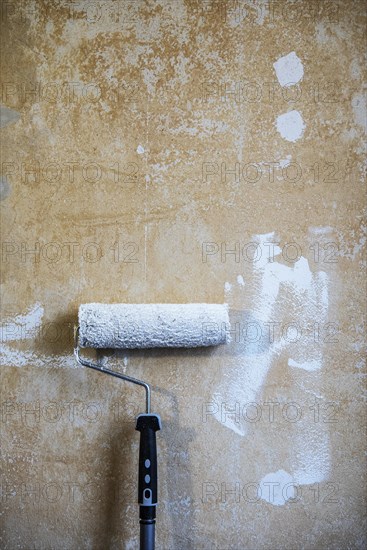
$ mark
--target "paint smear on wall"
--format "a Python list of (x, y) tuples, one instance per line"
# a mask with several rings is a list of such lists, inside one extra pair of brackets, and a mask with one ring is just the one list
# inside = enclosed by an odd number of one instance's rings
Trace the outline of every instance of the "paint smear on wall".
[[(327, 424), (321, 423), (309, 422), (307, 428), (298, 429), (295, 434), (292, 440), (292, 455), (294, 482), (299, 485), (304, 485), (316, 483), (320, 483), (328, 478), (330, 471), (330, 451), (329, 436)], [(329, 410), (330, 415), (330, 419), (332, 418), (333, 410)]]
[(321, 362), (316, 360), (306, 361), (302, 362), (302, 363), (294, 361), (292, 358), (288, 359), (288, 366), (296, 368), (303, 369), (308, 371), (312, 371), (319, 370), (321, 367)]
[[(280, 292), (289, 300), (289, 307), (294, 313), (294, 320), (302, 324), (313, 324), (316, 317), (322, 323), (327, 315), (328, 301), (327, 287), (328, 281), (325, 273), (321, 272), (312, 273), (307, 259), (301, 256), (293, 266), (277, 261), (282, 252), (274, 233), (252, 236), (252, 242), (257, 242), (262, 255), (253, 264), (253, 277), (244, 288), (238, 280), (237, 283), (240, 290), (245, 293), (247, 300), (251, 295), (251, 309), (252, 319), (266, 337), (266, 327), (273, 322), (282, 323), (282, 314), (279, 310), (282, 300), (277, 300)], [(275, 359), (288, 348), (292, 368), (294, 367), (293, 362), (306, 367), (322, 368), (322, 355), (320, 350), (312, 347), (307, 339), (294, 346), (287, 339), (278, 338), (271, 342), (267, 339), (264, 345), (256, 341), (240, 342), (242, 356), (240, 361), (234, 361), (234, 371), (216, 391), (213, 397), (216, 402), (229, 403), (234, 401), (244, 404), (256, 401), (261, 391), (262, 386)], [(246, 422), (234, 422), (228, 417), (225, 426), (242, 435), (246, 435), (247, 427)], [(231, 284), (226, 282), (224, 288), (226, 299), (230, 306), (233, 294)], [(275, 262), (268, 262), (269, 245), (272, 248)], [(222, 412), (218, 410), (217, 420), (222, 423)]]
[(280, 58), (273, 64), (276, 74), (277, 78), (279, 82), (282, 87), (288, 87), (297, 84), (303, 77), (304, 73), (303, 64), (294, 51), (287, 55)]
[(34, 341), (40, 333), (44, 313), (44, 309), (39, 302), (29, 307), (27, 311), (3, 322), (0, 328), (0, 351), (2, 364), (11, 367), (24, 367), (29, 365), (40, 367), (61, 367), (76, 368), (78, 366), (72, 353), (65, 355), (45, 355), (35, 352), (30, 349), (19, 349), (15, 346), (15, 342), (28, 341), (28, 343)]
[(9, 367), (23, 367), (30, 366), (35, 367), (64, 368), (85, 368), (78, 365), (73, 354), (65, 355), (45, 355), (28, 351), (22, 351), (0, 343), (0, 352), (2, 359), (2, 365)]
[[(296, 342), (279, 337), (270, 341), (265, 328), (275, 322), (285, 327), (291, 315), (292, 322), (301, 327), (312, 327), (316, 319), (322, 326), (328, 319), (329, 296), (328, 291), (329, 281), (326, 273), (322, 271), (312, 272), (307, 259), (302, 256), (292, 264), (284, 264), (282, 250), (279, 246), (280, 239), (273, 233), (252, 236), (251, 241), (258, 243), (259, 257), (253, 263), (253, 273), (244, 288), (238, 280), (235, 289), (227, 283), (224, 290), (229, 305), (238, 310), (243, 292), (243, 303), (250, 304), (251, 318), (264, 334), (265, 345), (258, 342), (239, 342), (236, 354), (229, 359), (226, 375), (212, 394), (213, 401), (219, 405), (213, 416), (222, 425), (240, 436), (246, 436), (250, 424), (243, 417), (230, 413), (231, 405), (238, 403), (241, 408), (247, 404), (261, 401), (262, 388), (272, 367), (281, 355), (289, 355), (282, 368), (287, 369), (290, 382), (301, 388), (308, 394), (323, 399), (319, 392), (320, 380), (320, 372), (323, 366), (322, 346), (315, 346), (312, 332)], [(315, 428), (303, 423), (297, 423), (292, 429), (289, 452), (292, 468), (287, 467), (293, 480), (300, 483), (310, 483), (317, 482), (325, 478), (329, 470), (329, 438), (327, 425), (315, 424)], [(272, 251), (273, 261), (269, 261), (269, 249)], [(236, 303), (231, 302), (235, 295)], [(232, 291), (228, 293), (229, 285)]]
[(42, 322), (42, 318), (44, 314), (44, 309), (38, 302), (28, 309), (27, 313), (18, 315), (1, 325), (1, 342), (29, 339), (33, 339), (40, 327)]

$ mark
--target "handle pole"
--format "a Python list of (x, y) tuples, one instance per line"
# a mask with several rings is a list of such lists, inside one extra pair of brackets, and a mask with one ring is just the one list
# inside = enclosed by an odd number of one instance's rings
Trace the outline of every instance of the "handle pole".
[(161, 423), (159, 415), (151, 413), (138, 415), (136, 425), (136, 430), (140, 431), (139, 468), (138, 495), (138, 501), (140, 509), (140, 550), (154, 550), (155, 546), (155, 529), (156, 507), (158, 502), (157, 467), (156, 431), (161, 430)]
[(140, 522), (140, 550), (155, 550), (155, 519), (154, 523), (146, 524)]

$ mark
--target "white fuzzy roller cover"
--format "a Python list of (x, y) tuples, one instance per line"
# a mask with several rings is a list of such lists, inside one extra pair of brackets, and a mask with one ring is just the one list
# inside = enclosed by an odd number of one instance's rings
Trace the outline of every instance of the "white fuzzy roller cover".
[(110, 304), (90, 303), (80, 305), (79, 310), (80, 342), (81, 347), (106, 348), (126, 348), (124, 349), (167, 347), (189, 347), (212, 346), (226, 343), (229, 339), (229, 320), (227, 304)]

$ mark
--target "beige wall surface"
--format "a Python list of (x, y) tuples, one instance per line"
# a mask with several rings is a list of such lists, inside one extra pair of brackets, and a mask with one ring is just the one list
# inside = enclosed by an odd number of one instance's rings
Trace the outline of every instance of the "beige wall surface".
[(213, 349), (120, 351), (100, 357), (108, 366), (151, 382), (153, 410), (161, 415), (163, 428), (158, 434), (159, 463), (158, 550), (365, 549), (365, 411), (363, 407), (365, 280), (365, 185), (363, 169), (366, 114), (365, 73), (365, 3), (361, 0), (248, 1), (213, 0), (11, 0), (2, 2), (1, 155), (1, 303), (1, 548), (33, 550), (138, 549), (137, 471), (139, 440), (134, 417), (145, 408), (141, 389), (76, 365), (73, 353), (73, 331), (80, 302), (173, 303), (208, 302), (229, 304), (232, 342)]

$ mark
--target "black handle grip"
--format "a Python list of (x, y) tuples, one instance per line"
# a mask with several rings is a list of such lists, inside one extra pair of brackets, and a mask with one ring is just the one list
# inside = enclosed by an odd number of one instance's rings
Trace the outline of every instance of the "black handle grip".
[(140, 517), (141, 523), (152, 523), (155, 519), (155, 509), (158, 499), (157, 476), (157, 461), (156, 438), (156, 431), (161, 430), (161, 423), (159, 415), (155, 414), (141, 414), (137, 417), (136, 430), (140, 431), (139, 470), (138, 493), (138, 502), (140, 506)]

